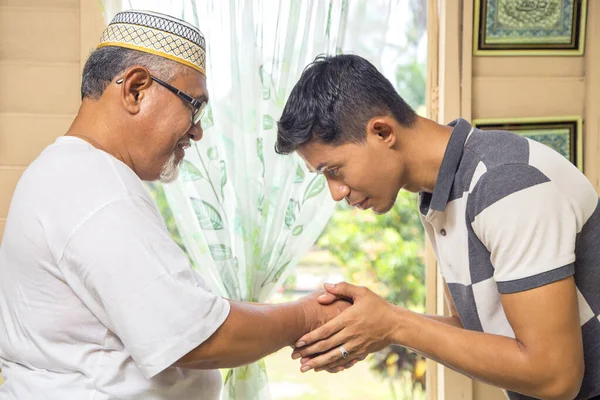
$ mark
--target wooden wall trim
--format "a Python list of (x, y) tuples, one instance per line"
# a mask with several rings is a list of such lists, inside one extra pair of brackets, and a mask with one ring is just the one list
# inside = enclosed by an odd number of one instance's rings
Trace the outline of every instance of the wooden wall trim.
[(588, 1), (588, 7), (587, 40), (585, 52), (585, 92), (584, 123), (584, 172), (600, 194), (600, 1)]
[[(428, 0), (427, 21), (427, 39), (428, 43), (426, 93), (426, 109), (427, 117), (437, 121), (439, 110), (439, 92), (438, 71), (439, 63), (438, 59), (439, 55), (439, 37), (438, 0)], [(436, 259), (431, 245), (428, 239), (425, 237), (425, 258), (426, 314), (437, 314), (437, 295), (438, 275)], [(438, 363), (428, 358), (426, 364), (426, 396), (427, 400), (438, 400)]]
[[(464, 16), (462, 1), (450, 0), (439, 0), (438, 25), (438, 68), (439, 108), (436, 121), (445, 125), (458, 117), (464, 116), (464, 113), (470, 114), (470, 97), (471, 87), (470, 80), (471, 68), (470, 43), (463, 47), (464, 35), (471, 35), (463, 32), (463, 24), (469, 20), (468, 26), (471, 26), (470, 20)], [(472, 382), (469, 378), (441, 365), (436, 363), (435, 376), (437, 381), (434, 390), (436, 397), (428, 396), (428, 400), (472, 400), (473, 388)], [(447, 314), (447, 309), (444, 297), (443, 282), (438, 272), (433, 273), (437, 268), (433, 267), (431, 249), (426, 259), (429, 276), (427, 283), (428, 288), (435, 288), (435, 299), (428, 299), (428, 304), (435, 304), (435, 314)], [(465, 82), (463, 66), (467, 65), (469, 80)], [(466, 94), (466, 98), (462, 97)]]
[(472, 72), (473, 58), (471, 42), (473, 44), (473, 29), (471, 29), (473, 22), (473, 12), (474, 5), (472, 1), (461, 1), (462, 9), (461, 8), (462, 22), (462, 40), (460, 44), (461, 57), (460, 76), (460, 97), (461, 101), (460, 106), (460, 117), (470, 121), (472, 118)]

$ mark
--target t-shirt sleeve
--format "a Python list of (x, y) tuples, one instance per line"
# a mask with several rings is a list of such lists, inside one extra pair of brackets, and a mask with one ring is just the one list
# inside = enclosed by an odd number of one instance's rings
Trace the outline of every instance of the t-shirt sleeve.
[(229, 314), (230, 306), (228, 301), (211, 293), (191, 266), (187, 256), (171, 238), (155, 208), (141, 198), (126, 198), (108, 204), (83, 223), (72, 236), (59, 263), (59, 268), (65, 280), (81, 300), (108, 329), (118, 336), (144, 376), (148, 379), (161, 372), (210, 337), (225, 320)]
[(511, 164), (497, 167), (485, 173), (473, 189), (467, 205), (467, 217), (476, 236), (489, 251), (495, 279), (500, 293), (515, 293), (535, 288), (557, 281), (574, 274), (575, 248), (577, 229), (576, 216), (567, 198), (552, 181), (536, 168), (526, 164)]

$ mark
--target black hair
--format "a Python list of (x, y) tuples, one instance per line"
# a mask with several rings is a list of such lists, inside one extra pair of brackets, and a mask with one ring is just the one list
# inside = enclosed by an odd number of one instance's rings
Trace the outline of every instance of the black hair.
[(289, 96), (278, 124), (277, 141), (275, 145), (275, 151), (280, 154), (290, 154), (303, 145), (313, 140), (336, 145), (352, 142), (361, 143), (366, 140), (365, 126), (371, 118), (378, 116), (393, 116), (402, 126), (411, 127), (416, 119), (416, 113), (399, 95), (389, 81), (368, 60), (356, 55), (344, 55), (330, 56), (320, 55), (304, 71)]

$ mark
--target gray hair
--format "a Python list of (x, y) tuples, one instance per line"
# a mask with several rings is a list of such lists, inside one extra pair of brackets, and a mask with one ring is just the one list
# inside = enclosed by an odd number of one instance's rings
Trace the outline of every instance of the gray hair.
[(174, 61), (155, 55), (135, 50), (113, 46), (107, 46), (99, 48), (92, 52), (85, 65), (82, 78), (81, 95), (82, 99), (87, 98), (96, 100), (100, 98), (106, 88), (117, 75), (136, 65), (146, 67), (150, 72), (166, 82), (170, 82), (178, 75), (186, 73), (184, 66)]

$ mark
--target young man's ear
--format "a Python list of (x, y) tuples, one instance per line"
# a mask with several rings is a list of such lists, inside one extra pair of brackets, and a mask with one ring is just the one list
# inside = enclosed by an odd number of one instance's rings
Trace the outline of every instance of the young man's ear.
[(392, 122), (390, 117), (377, 117), (370, 120), (367, 125), (367, 136), (378, 141), (388, 147), (393, 147), (396, 142), (396, 137)]

